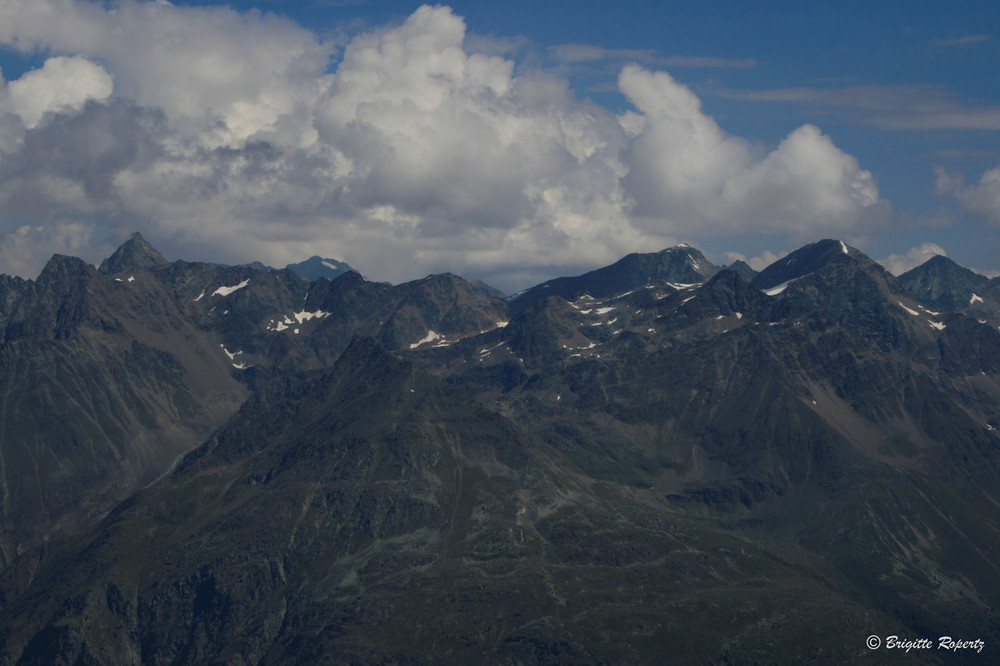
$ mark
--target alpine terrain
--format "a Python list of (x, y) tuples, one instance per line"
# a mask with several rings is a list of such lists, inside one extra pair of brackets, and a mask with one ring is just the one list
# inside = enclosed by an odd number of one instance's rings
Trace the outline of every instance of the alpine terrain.
[[(344, 263), (318, 257), (280, 269), (168, 261), (136, 233), (97, 268), (75, 258), (55, 255), (35, 281), (0, 276), (0, 641), (4, 664), (139, 664), (494, 663), (499, 664), (900, 662), (989, 663), (1000, 650), (1000, 284), (939, 256), (897, 278), (858, 250), (834, 239), (809, 244), (756, 273), (748, 265), (716, 266), (687, 244), (629, 257), (583, 275), (550, 280), (512, 297), (448, 273), (396, 285), (368, 281)], [(869, 649), (868, 639), (932, 640), (931, 649)], [(938, 649), (945, 635), (961, 647)]]

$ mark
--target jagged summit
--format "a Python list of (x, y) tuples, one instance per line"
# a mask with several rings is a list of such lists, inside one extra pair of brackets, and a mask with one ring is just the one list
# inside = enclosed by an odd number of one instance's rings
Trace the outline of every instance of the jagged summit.
[(919, 266), (899, 276), (899, 281), (916, 296), (934, 306), (957, 311), (970, 300), (972, 294), (984, 294), (995, 290), (1000, 292), (990, 279), (961, 266), (949, 258), (939, 254)]
[(740, 275), (745, 280), (749, 282), (759, 273), (746, 262), (742, 260), (737, 260), (726, 267)]
[(943, 255), (938, 255), (930, 259), (923, 264), (899, 276), (899, 282), (918, 299), (935, 310), (966, 313), (980, 321), (989, 321), (996, 325), (1000, 325), (1000, 280), (988, 278), (960, 265)]
[(110, 256), (101, 263), (99, 270), (104, 275), (111, 276), (134, 270), (145, 269), (169, 263), (156, 249), (145, 240), (139, 232), (136, 232)]
[(759, 289), (767, 290), (809, 274), (819, 269), (832, 261), (840, 261), (843, 257), (860, 256), (859, 252), (850, 248), (842, 241), (831, 239), (824, 239), (801, 248), (772, 263), (753, 278), (752, 284)]
[(632, 253), (612, 265), (594, 270), (576, 277), (562, 277), (553, 279), (531, 288), (511, 300), (511, 306), (519, 311), (548, 296), (555, 295), (571, 300), (585, 294), (598, 298), (606, 297), (657, 282), (668, 283), (693, 284), (705, 282), (719, 271), (719, 267), (710, 263), (699, 250), (686, 244), (682, 244), (653, 253)]

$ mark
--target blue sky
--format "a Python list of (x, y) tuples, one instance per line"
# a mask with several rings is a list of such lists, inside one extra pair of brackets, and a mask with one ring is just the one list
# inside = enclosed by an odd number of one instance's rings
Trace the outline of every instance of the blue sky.
[(447, 270), (514, 290), (547, 278), (604, 265), (631, 251), (650, 251), (686, 240), (720, 263), (743, 257), (759, 268), (782, 253), (823, 237), (840, 237), (898, 272), (940, 252), (988, 275), (1000, 271), (1000, 8), (995, 2), (574, 2), (457, 2), (441, 6), (355, 0), (200, 2), (37, 0), (0, 6), (0, 271), (32, 277), (52, 252), (76, 254), (96, 263), (136, 228), (171, 258), (288, 263), (316, 253), (346, 260), (372, 278), (400, 281)]

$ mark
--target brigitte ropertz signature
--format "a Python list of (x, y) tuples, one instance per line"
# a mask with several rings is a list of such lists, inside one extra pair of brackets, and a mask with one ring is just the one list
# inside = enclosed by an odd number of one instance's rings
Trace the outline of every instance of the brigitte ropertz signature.
[[(902, 638), (896, 635), (885, 636), (884, 645), (885, 649), (901, 649), (908, 653), (916, 648), (920, 650), (929, 649), (947, 650), (954, 652), (961, 650), (974, 650), (978, 653), (982, 651), (986, 643), (980, 639), (971, 640), (959, 639), (948, 636), (939, 637), (936, 644), (930, 638)], [(878, 649), (883, 646), (883, 640), (877, 635), (870, 635), (866, 641), (867, 647), (873, 650)]]

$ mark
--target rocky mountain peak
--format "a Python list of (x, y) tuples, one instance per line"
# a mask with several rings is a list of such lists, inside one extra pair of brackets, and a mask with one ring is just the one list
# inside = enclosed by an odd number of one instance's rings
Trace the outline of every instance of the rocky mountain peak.
[(799, 278), (814, 272), (834, 261), (843, 261), (845, 257), (857, 257), (860, 253), (856, 250), (852, 250), (842, 241), (830, 239), (824, 239), (801, 248), (772, 263), (753, 278), (752, 284), (759, 289), (766, 290)]
[(524, 310), (532, 304), (549, 296), (558, 295), (570, 301), (586, 293), (599, 299), (655, 283), (671, 283), (690, 284), (703, 283), (717, 273), (719, 268), (708, 261), (700, 251), (686, 244), (682, 244), (653, 253), (631, 253), (614, 264), (574, 277), (562, 277), (547, 281), (530, 289), (511, 300), (511, 306), (516, 311)]
[(129, 271), (144, 269), (169, 263), (156, 249), (145, 240), (139, 232), (136, 232), (110, 256), (101, 263), (99, 270), (103, 275), (112, 276)]
[(287, 265), (286, 268), (306, 280), (311, 282), (321, 278), (334, 279), (347, 272), (355, 271), (349, 264), (335, 259), (325, 258), (315, 255), (304, 261)]

